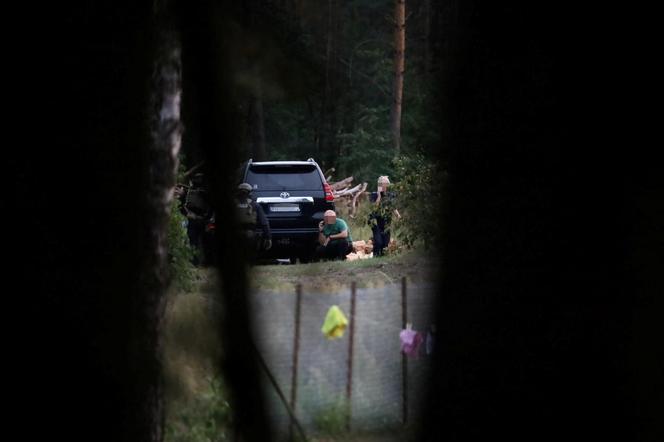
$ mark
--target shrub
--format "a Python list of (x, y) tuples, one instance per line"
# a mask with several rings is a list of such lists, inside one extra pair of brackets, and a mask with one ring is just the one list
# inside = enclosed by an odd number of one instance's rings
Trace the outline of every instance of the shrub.
[(395, 174), (392, 189), (397, 195), (397, 206), (402, 217), (401, 221), (393, 222), (393, 229), (400, 239), (409, 247), (420, 244), (426, 249), (441, 238), (443, 228), (438, 209), (443, 200), (446, 181), (446, 173), (437, 162), (427, 159), (420, 153), (407, 156), (401, 156), (394, 159), (393, 164)]
[(323, 411), (318, 412), (314, 417), (314, 422), (317, 429), (321, 434), (331, 436), (337, 436), (346, 432), (346, 427), (348, 416), (348, 406), (345, 398), (341, 398), (333, 405), (327, 408)]
[[(175, 288), (181, 291), (191, 291), (194, 287), (196, 276), (196, 270), (192, 262), (196, 252), (190, 245), (186, 227), (187, 223), (187, 219), (181, 212), (181, 201), (177, 198), (173, 198), (170, 209), (167, 235), (169, 270), (172, 282)], [(182, 162), (178, 174), (178, 182), (183, 182), (183, 169)]]
[(222, 442), (231, 440), (231, 423), (232, 413), (221, 381), (217, 379), (210, 380), (208, 391), (187, 403), (178, 404), (178, 410), (172, 418), (168, 420), (165, 431), (165, 442)]

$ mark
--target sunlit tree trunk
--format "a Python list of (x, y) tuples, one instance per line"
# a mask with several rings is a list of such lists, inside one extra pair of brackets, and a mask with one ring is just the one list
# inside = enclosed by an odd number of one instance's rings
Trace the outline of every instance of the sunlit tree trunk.
[(391, 128), (394, 151), (398, 154), (401, 148), (401, 120), (403, 91), (405, 64), (405, 28), (406, 24), (405, 7), (405, 0), (395, 0), (395, 52), (394, 71), (395, 75), (394, 80), (393, 99), (391, 115)]

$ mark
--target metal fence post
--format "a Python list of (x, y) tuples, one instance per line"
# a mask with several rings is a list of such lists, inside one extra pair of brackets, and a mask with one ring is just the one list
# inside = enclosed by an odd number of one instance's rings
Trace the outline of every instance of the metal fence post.
[[(299, 358), (300, 325), (301, 300), (302, 294), (302, 288), (301, 284), (297, 284), (296, 289), (295, 309), (294, 326), (294, 339), (293, 350), (292, 371), (291, 392), (290, 405), (294, 414), (296, 409), (297, 391), (298, 362)], [(293, 440), (293, 434), (294, 416), (291, 416), (291, 420), (289, 429), (290, 433), (290, 440)]]
[[(406, 425), (408, 421), (408, 361), (405, 353), (402, 353), (402, 407), (403, 405), (402, 416), (403, 425)], [(407, 324), (407, 285), (406, 278), (405, 275), (402, 279), (401, 289), (402, 295), (402, 329), (405, 329)]]
[(347, 431), (350, 431), (352, 410), (351, 402), (352, 398), (352, 380), (353, 362), (354, 340), (355, 313), (356, 297), (356, 281), (351, 281), (351, 303), (350, 316), (349, 339), (348, 362), (347, 396), (347, 420), (346, 425)]

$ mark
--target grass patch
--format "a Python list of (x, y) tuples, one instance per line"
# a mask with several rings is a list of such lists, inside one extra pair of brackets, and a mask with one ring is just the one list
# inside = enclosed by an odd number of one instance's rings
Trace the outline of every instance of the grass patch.
[(167, 305), (164, 318), (163, 357), (165, 384), (165, 442), (219, 442), (230, 440), (230, 430), (231, 412), (225, 388), (219, 375), (218, 362), (221, 356), (221, 345), (217, 332), (217, 312), (214, 293), (216, 285), (213, 272), (197, 270), (198, 276), (192, 292), (186, 293), (171, 290), (167, 296)]
[(432, 281), (436, 271), (435, 267), (437, 262), (417, 251), (406, 251), (395, 255), (390, 255), (383, 257), (352, 261), (335, 261), (304, 264), (286, 265), (254, 266), (250, 272), (250, 282), (253, 289), (263, 291), (293, 291), (299, 282), (309, 289), (324, 292), (336, 292), (340, 290), (347, 289), (352, 281), (356, 281), (359, 288), (378, 287), (400, 282), (403, 277), (413, 282)]

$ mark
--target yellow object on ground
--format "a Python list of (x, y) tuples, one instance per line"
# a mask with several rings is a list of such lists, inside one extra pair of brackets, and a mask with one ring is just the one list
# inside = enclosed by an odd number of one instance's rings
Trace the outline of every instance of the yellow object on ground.
[(328, 310), (322, 329), (321, 329), (322, 333), (329, 339), (333, 339), (342, 337), (348, 324), (348, 320), (338, 306), (334, 305)]

